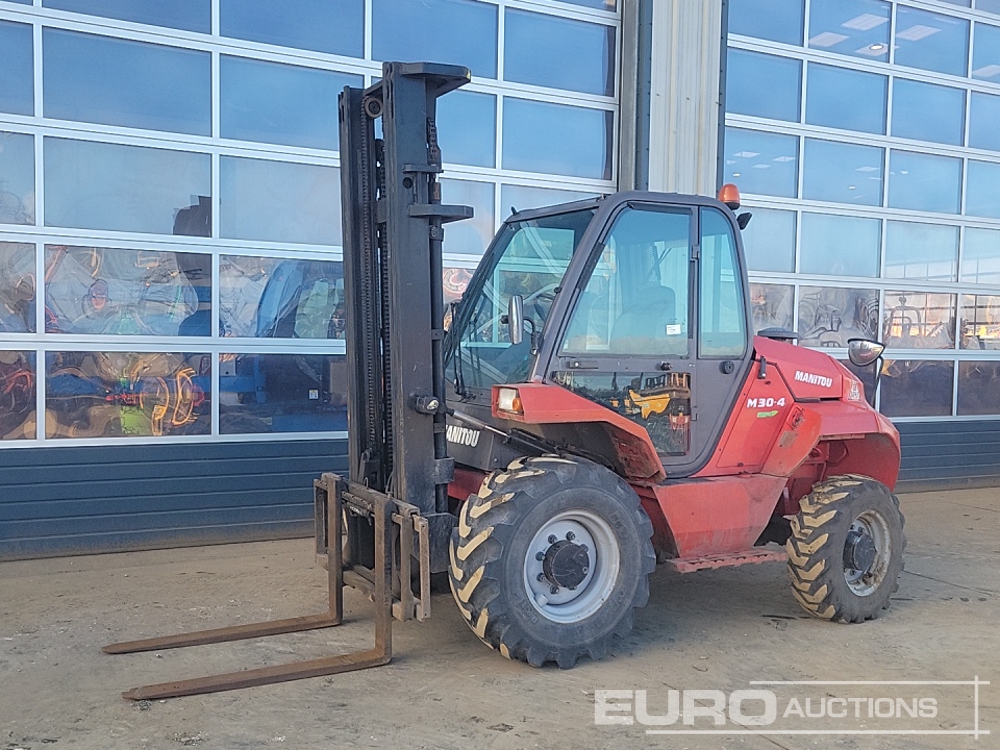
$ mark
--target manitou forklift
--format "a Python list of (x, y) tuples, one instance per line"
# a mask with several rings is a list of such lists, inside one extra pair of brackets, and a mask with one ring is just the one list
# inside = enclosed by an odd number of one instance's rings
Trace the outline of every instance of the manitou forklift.
[[(469, 207), (441, 205), (435, 100), (471, 79), (465, 68), (423, 63), (386, 63), (381, 81), (366, 89), (346, 88), (340, 98), (348, 395), (349, 475), (326, 474), (316, 481), (317, 552), (327, 561), (331, 606), (325, 614), (108, 646), (110, 652), (162, 649), (339, 625), (344, 584), (359, 588), (376, 602), (376, 647), (363, 652), (142, 688), (124, 694), (134, 699), (208, 692), (376, 666), (391, 659), (391, 620), (427, 619), (433, 579), (446, 576), (461, 615), (479, 638), (508, 658), (569, 668), (583, 655), (600, 659), (648, 599), (648, 578), (659, 561), (682, 573), (785, 558), (794, 596), (808, 613), (827, 620), (858, 622), (879, 616), (896, 587), (903, 563), (903, 519), (892, 491), (900, 460), (898, 433), (866, 400), (861, 381), (831, 356), (787, 343), (788, 330), (754, 337), (740, 232), (750, 215), (736, 215), (738, 192), (727, 184), (717, 198), (632, 191), (510, 215), (501, 227), (457, 306), (445, 311), (442, 290), (442, 225), (473, 215)], [(875, 341), (851, 340), (849, 357), (859, 367), (878, 361), (883, 347)]]

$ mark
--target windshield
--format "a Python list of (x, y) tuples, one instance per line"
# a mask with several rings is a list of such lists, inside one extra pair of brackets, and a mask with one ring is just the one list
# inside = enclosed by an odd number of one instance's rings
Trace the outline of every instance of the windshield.
[[(465, 296), (462, 330), (454, 333), (459, 336), (460, 362), (453, 353), (448, 368), (449, 378), (456, 380), (456, 363), (461, 371), (457, 374), (467, 388), (488, 388), (495, 384), (523, 382), (527, 378), (531, 364), (531, 330), (541, 332), (562, 279), (584, 232), (594, 216), (595, 209), (587, 209), (506, 224), (502, 230), (494, 250), (477, 272)], [(507, 312), (511, 295), (522, 295), (525, 329), (522, 343), (511, 345), (508, 326), (500, 321)]]

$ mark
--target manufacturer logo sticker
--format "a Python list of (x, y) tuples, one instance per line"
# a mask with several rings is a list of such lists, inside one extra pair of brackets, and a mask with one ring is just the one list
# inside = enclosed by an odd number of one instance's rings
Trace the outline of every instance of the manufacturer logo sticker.
[(455, 425), (448, 425), (446, 433), (447, 441), (451, 443), (473, 447), (477, 446), (481, 435), (481, 431)]
[(800, 371), (796, 371), (794, 375), (794, 380), (812, 385), (818, 385), (827, 388), (832, 388), (833, 384), (833, 379), (829, 377), (823, 376), (817, 374)]

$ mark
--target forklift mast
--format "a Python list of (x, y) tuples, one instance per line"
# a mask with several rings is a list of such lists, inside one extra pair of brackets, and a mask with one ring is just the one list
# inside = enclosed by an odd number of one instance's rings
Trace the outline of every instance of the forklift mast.
[[(343, 253), (347, 323), (349, 479), (418, 508), (430, 525), (435, 570), (441, 568), (454, 518), (448, 512), (447, 488), (454, 475), (454, 460), (447, 455), (443, 353), (442, 224), (473, 216), (471, 207), (442, 205), (439, 178), (442, 162), (435, 119), (437, 98), (467, 83), (472, 76), (465, 67), (426, 63), (394, 63), (385, 63), (381, 80), (367, 89), (346, 87), (340, 97), (340, 141), (343, 223)], [(375, 121), (382, 118), (382, 138), (376, 138)]]

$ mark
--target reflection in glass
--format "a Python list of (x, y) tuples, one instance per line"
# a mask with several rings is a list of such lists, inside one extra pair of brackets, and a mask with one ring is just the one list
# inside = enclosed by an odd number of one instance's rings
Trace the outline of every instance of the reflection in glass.
[(726, 112), (798, 122), (800, 118), (801, 62), (793, 59), (731, 48), (727, 52), (726, 89)]
[(211, 433), (211, 355), (199, 353), (79, 352), (46, 352), (46, 437), (52, 438), (127, 437), (139, 436), (206, 435)]
[(958, 213), (960, 209), (962, 161), (956, 158), (896, 150), (892, 150), (890, 160), (889, 207), (944, 213)]
[(608, 180), (612, 178), (612, 138), (613, 112), (545, 102), (526, 100), (508, 97), (504, 101), (503, 124), (503, 168), (515, 170)]
[(616, 11), (618, 6), (618, 0), (563, 0), (566, 2), (582, 6), (601, 10)]
[(463, 295), (472, 277), (472, 272), (470, 269), (455, 267), (445, 267), (443, 270), (443, 287), (445, 303), (457, 302)]
[(466, 220), (450, 223), (444, 228), (444, 252), (481, 255), (492, 240), (495, 228), (494, 217), (494, 183), (441, 178), (442, 197), (443, 203), (472, 206), (474, 210), (474, 217)]
[(785, 197), (797, 197), (798, 137), (726, 127), (725, 142), (725, 182), (733, 182), (740, 188), (740, 192)]
[(847, 55), (882, 61), (888, 61), (890, 3), (879, 0), (811, 0), (810, 12), (809, 47)]
[(791, 330), (794, 324), (793, 317), (794, 289), (793, 285), (750, 283), (750, 296), (752, 319), (752, 332), (755, 334), (764, 329), (773, 327)]
[(47, 7), (128, 21), (206, 33), (211, 33), (211, 0), (156, 0), (156, 2), (138, 2), (134, 0), (43, 0), (43, 5)]
[(856, 145), (806, 138), (803, 181), (803, 197), (808, 199), (877, 206), (882, 204), (884, 150), (877, 147)]
[(967, 215), (991, 218), (1000, 218), (1000, 163), (983, 162), (970, 159), (967, 163), (967, 184), (965, 212)]
[[(1000, 81), (1000, 27), (977, 22), (975, 26), (975, 33), (973, 49), (972, 77), (989, 81), (996, 83)], [(1000, 8), (1000, 0), (996, 0), (999, 8)]]
[(26, 225), (35, 224), (34, 174), (34, 140), (32, 135), (9, 132), (0, 130), (0, 223)]
[(984, 284), (1000, 284), (1000, 230), (986, 229), (967, 227), (965, 231), (962, 259), (960, 281)]
[(223, 156), (220, 160), (220, 235), (228, 238), (329, 245), (341, 245), (341, 206), (339, 170), (332, 167)]
[(207, 336), (211, 334), (211, 255), (203, 253), (169, 252), (112, 248), (47, 245), (45, 249), (45, 283), (46, 329), (47, 333), (186, 336)]
[(910, 222), (889, 221), (887, 227), (885, 262), (883, 275), (888, 278), (911, 278), (946, 281), (954, 281), (957, 265), (959, 230), (957, 226), (923, 224)]
[(806, 122), (810, 124), (881, 134), (885, 133), (887, 86), (887, 76), (809, 62), (806, 104)]
[(969, 133), (969, 146), (975, 148), (986, 149), (1000, 152), (1000, 107), (1000, 97), (981, 93), (973, 92), (971, 98)]
[(615, 73), (615, 27), (508, 8), (505, 13), (505, 80), (607, 96), (614, 95)]
[(593, 193), (527, 186), (506, 184), (501, 187), (501, 210), (504, 216), (519, 211), (577, 201), (595, 197)]
[(955, 345), (955, 321), (956, 295), (950, 294), (907, 291), (885, 291), (882, 340), (889, 348), (916, 349), (953, 349)]
[(207, 236), (210, 232), (211, 159), (209, 155), (162, 149), (44, 137), (46, 194), (45, 225), (49, 226)]
[(824, 214), (804, 213), (802, 217), (802, 231), (800, 245), (800, 260), (799, 271), (803, 273), (844, 276), (877, 276), (880, 250), (881, 222), (876, 219), (849, 217)]
[(0, 21), (0, 112), (32, 116), (34, 110), (33, 95), (32, 53), (33, 47), (31, 25)]
[(959, 363), (958, 386), (958, 415), (1000, 414), (1000, 361), (964, 361)]
[(892, 136), (957, 145), (962, 145), (964, 141), (965, 117), (965, 92), (959, 89), (904, 79), (896, 78), (894, 82)]
[(729, 33), (738, 34), (797, 45), (802, 45), (804, 0), (731, 0), (729, 11)]
[(283, 0), (279, 2), (261, 2), (257, 0), (220, 0), (220, 35), (269, 44), (354, 57), (363, 57), (364, 0), (338, 0), (334, 3), (323, 0)]
[(969, 22), (963, 19), (899, 5), (897, 9), (894, 63), (901, 65), (965, 77), (967, 72), (969, 39)]
[(316, 69), (223, 55), (220, 60), (221, 92), (221, 135), (227, 138), (332, 150), (337, 150), (339, 129), (337, 108), (338, 94), (347, 86), (362, 87), (362, 77)]
[(880, 383), (880, 411), (890, 417), (919, 416), (950, 416), (952, 412), (953, 380), (954, 363), (950, 361), (917, 360), (891, 360), (886, 358)]
[(497, 52), (498, 22), (496, 5), (470, 0), (422, 0), (416, 3), (409, 0), (372, 0), (372, 56), (378, 60), (422, 60), (460, 65), (470, 68), (474, 76), (497, 78)]
[(36, 329), (35, 300), (36, 287), (35, 276), (35, 248), (34, 244), (0, 242), (0, 333), (33, 333)]
[(961, 349), (1000, 350), (1000, 296), (988, 295), (962, 295), (961, 301), (959, 330), (960, 336), (960, 345)]
[(752, 214), (752, 220), (742, 232), (743, 247), (748, 268), (753, 271), (793, 272), (794, 268), (795, 248), (795, 232), (796, 216), (794, 212), (788, 211), (747, 207)]
[(975, 7), (979, 10), (1000, 15), (1000, 0), (976, 0)]
[(211, 54), (206, 52), (46, 28), (43, 32), (44, 78), (43, 104), (45, 116), (59, 119), (211, 136)]
[(342, 431), (347, 430), (347, 372), (345, 356), (324, 354), (270, 354), (224, 353), (220, 355), (220, 433), (231, 434)]
[(811, 347), (846, 347), (849, 338), (877, 338), (878, 324), (878, 294), (876, 290), (802, 286), (799, 291), (798, 328), (800, 344)]
[(36, 439), (36, 387), (35, 352), (0, 350), (0, 440)]
[(467, 91), (455, 91), (439, 99), (437, 105), (438, 137), (445, 163), (493, 167), (496, 160), (496, 97), (489, 94)]
[(226, 337), (311, 338), (326, 339), (343, 338), (346, 324), (342, 262), (224, 255), (220, 259), (219, 295), (220, 299), (220, 335)]

